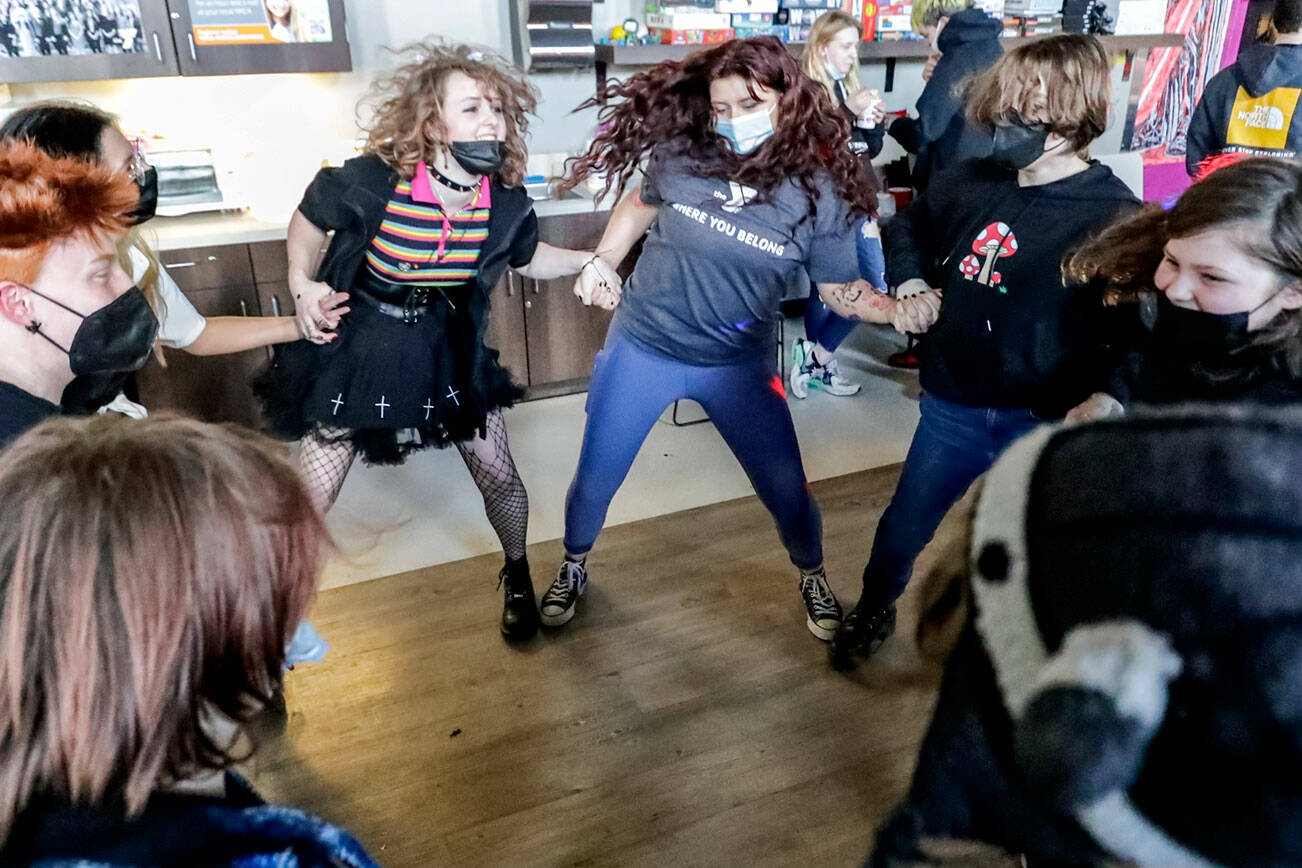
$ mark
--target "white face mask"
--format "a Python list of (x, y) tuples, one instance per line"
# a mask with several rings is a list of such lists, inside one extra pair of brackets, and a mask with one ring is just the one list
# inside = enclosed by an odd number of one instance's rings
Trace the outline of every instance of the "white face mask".
[(764, 107), (751, 113), (731, 118), (717, 118), (715, 122), (716, 132), (730, 141), (735, 151), (740, 154), (747, 154), (773, 135), (775, 130), (772, 125), (770, 108)]
[(839, 71), (831, 61), (825, 59), (825, 69), (832, 81), (842, 81), (848, 73)]

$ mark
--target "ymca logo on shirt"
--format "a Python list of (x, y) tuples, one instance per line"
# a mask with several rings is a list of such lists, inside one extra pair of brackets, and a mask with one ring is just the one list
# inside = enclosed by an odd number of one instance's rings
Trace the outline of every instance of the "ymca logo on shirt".
[(735, 214), (744, 206), (754, 199), (758, 191), (754, 188), (732, 181), (729, 184), (729, 194), (726, 198), (722, 193), (716, 191), (714, 195), (718, 198), (725, 200), (721, 206), (724, 211)]
[(1244, 88), (1239, 87), (1232, 110), (1226, 136), (1226, 146), (1280, 150), (1286, 147), (1290, 129), (1302, 89), (1283, 87), (1277, 88), (1260, 97), (1252, 97)]

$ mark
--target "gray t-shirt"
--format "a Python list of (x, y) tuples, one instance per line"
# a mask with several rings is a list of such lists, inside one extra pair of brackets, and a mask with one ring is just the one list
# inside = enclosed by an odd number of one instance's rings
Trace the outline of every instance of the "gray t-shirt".
[(768, 201), (751, 201), (756, 191), (736, 183), (690, 174), (689, 161), (662, 148), (649, 159), (642, 188), (642, 201), (659, 209), (633, 274), (629, 279), (612, 325), (644, 348), (695, 365), (722, 365), (744, 361), (771, 350), (780, 301), (802, 270), (816, 283), (845, 283), (857, 279), (856, 232), (861, 220), (847, 220), (848, 204), (838, 196), (829, 177), (822, 180), (815, 216), (805, 191), (794, 181), (785, 181)]

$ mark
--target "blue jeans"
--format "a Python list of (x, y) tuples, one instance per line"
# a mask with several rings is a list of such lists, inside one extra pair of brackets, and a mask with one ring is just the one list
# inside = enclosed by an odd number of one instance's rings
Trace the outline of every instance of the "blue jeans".
[(793, 424), (786, 402), (782, 382), (768, 354), (733, 365), (696, 366), (643, 350), (612, 326), (603, 350), (598, 354), (588, 392), (587, 418), (579, 463), (566, 498), (564, 546), (570, 554), (585, 554), (592, 548), (603, 525), (610, 502), (626, 476), (646, 436), (666, 406), (679, 399), (691, 398), (700, 404), (746, 472), (760, 500), (772, 516), (793, 564), (808, 571), (823, 565), (821, 516), (806, 480)]
[(928, 543), (946, 512), (964, 493), (973, 481), (989, 468), (1008, 445), (1043, 422), (1024, 409), (966, 407), (925, 393), (921, 400), (921, 418), (913, 438), (894, 495), (878, 524), (869, 561), (863, 575), (864, 590), (860, 605), (873, 612), (894, 601), (906, 588), (916, 557)]

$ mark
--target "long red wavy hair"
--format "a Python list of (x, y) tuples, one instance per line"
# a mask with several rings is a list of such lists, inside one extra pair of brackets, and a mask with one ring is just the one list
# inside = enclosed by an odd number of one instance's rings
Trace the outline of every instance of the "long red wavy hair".
[[(826, 173), (855, 213), (876, 214), (876, 189), (849, 148), (850, 128), (841, 111), (834, 107), (824, 87), (807, 77), (783, 44), (772, 36), (732, 41), (694, 53), (682, 61), (666, 61), (623, 82), (612, 81), (577, 109), (599, 107), (599, 132), (586, 154), (568, 162), (567, 187), (574, 187), (594, 171), (606, 174), (605, 192), (623, 193), (637, 169), (657, 144), (674, 143), (702, 175), (740, 182), (758, 190), (765, 198), (789, 178), (797, 182), (814, 204), (817, 200), (819, 176)], [(779, 93), (779, 121), (774, 135), (749, 154), (739, 156), (715, 130), (709, 90), (711, 81), (733, 75)]]

